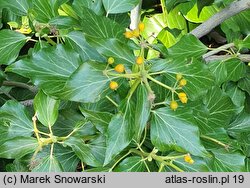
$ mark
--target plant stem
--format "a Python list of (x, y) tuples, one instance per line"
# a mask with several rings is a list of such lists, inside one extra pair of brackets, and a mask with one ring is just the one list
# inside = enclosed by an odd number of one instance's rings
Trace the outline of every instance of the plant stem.
[(33, 86), (20, 82), (10, 81), (4, 81), (2, 85), (5, 86), (10, 86), (22, 88), (27, 89), (34, 93), (37, 93), (37, 88)]
[(138, 78), (140, 75), (140, 73), (136, 73), (126, 74), (118, 74), (105, 71), (104, 70), (104, 75), (106, 72), (106, 75), (111, 76), (113, 76), (119, 78)]
[(141, 79), (137, 79), (133, 84), (130, 90), (129, 91), (129, 92), (126, 98), (128, 99), (126, 100), (130, 100), (130, 99), (137, 88), (140, 83), (141, 83)]
[(128, 152), (123, 156), (117, 160), (113, 166), (109, 169), (109, 172), (113, 172), (112, 171), (121, 160), (122, 160), (130, 154), (132, 153), (130, 151)]
[(166, 85), (159, 81), (155, 79), (149, 75), (148, 74), (147, 78), (159, 85), (173, 92), (177, 92), (175, 91), (174, 90), (172, 87)]
[(106, 98), (113, 104), (117, 107), (119, 106), (117, 103), (108, 96), (106, 94)]
[(209, 137), (210, 136), (201, 135), (200, 137), (207, 140), (211, 141), (219, 145), (225, 147), (223, 148), (228, 149), (229, 146), (216, 139)]

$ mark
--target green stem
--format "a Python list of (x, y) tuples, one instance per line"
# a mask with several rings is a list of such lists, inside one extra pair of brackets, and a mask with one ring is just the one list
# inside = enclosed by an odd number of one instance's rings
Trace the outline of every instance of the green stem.
[(223, 148), (228, 149), (229, 146), (216, 139), (203, 135), (200, 136), (200, 137), (207, 140), (211, 141), (219, 145), (225, 147)]
[(162, 0), (160, 1), (161, 3), (163, 13), (164, 23), (166, 21), (167, 17), (167, 13), (166, 4), (165, 0)]
[(49, 43), (54, 46), (58, 44), (52, 40), (52, 39), (48, 37), (44, 37), (47, 41)]
[(140, 73), (136, 73), (126, 74), (118, 74), (109, 72), (105, 71), (107, 72), (104, 71), (104, 75), (106, 73), (107, 76), (112, 76), (120, 78), (136, 78), (140, 77)]
[(109, 172), (113, 172), (112, 171), (116, 166), (119, 162), (129, 155), (131, 152), (130, 151), (127, 153), (115, 162), (115, 163), (109, 170)]
[(149, 73), (150, 76), (162, 74), (167, 72), (163, 71), (158, 71), (160, 72)]
[(141, 79), (137, 79), (133, 84), (130, 90), (129, 91), (129, 92), (126, 98), (129, 100), (130, 100), (130, 99), (137, 88), (140, 83), (141, 83)]
[(177, 92), (171, 87), (166, 85), (159, 81), (155, 79), (149, 75), (148, 74), (147, 78), (159, 85), (171, 91), (172, 92)]
[(117, 103), (108, 96), (105, 97), (113, 104), (117, 107), (119, 106)]
[(10, 86), (22, 88), (27, 89), (34, 93), (37, 93), (37, 88), (33, 86), (20, 82), (10, 81), (5, 81), (1, 84), (4, 86)]

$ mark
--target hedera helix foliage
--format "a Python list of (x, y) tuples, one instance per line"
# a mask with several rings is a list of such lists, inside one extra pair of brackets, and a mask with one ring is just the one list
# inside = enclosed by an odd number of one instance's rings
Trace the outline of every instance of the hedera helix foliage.
[(152, 13), (152, 4), (143, 3), (141, 19), (135, 30), (128, 29), (130, 23), (129, 12), (141, 2), (137, 0), (88, 0), (84, 1), (76, 0), (0, 0), (0, 28), (0, 84), (1, 103), (0, 114), (0, 154), (2, 171), (66, 172), (82, 171), (149, 172), (182, 171), (249, 171), (250, 141), (250, 101), (250, 69), (246, 60), (250, 49), (249, 24), (249, 11), (244, 12), (223, 22), (219, 27), (220, 36), (230, 43), (228, 49), (208, 36), (201, 41), (188, 32), (231, 3), (233, 1), (199, 1), (193, 0), (161, 1), (161, 11), (155, 9)]

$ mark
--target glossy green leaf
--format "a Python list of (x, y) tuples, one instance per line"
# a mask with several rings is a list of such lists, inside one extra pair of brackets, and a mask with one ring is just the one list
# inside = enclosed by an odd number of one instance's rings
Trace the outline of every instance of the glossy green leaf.
[(145, 172), (146, 168), (145, 163), (141, 157), (137, 156), (132, 156), (134, 157), (128, 157), (125, 159), (120, 163), (119, 164), (114, 170), (114, 172)]
[(133, 128), (134, 126), (134, 105), (132, 101), (128, 100), (129, 101), (125, 101), (121, 104), (120, 109), (121, 112), (114, 116), (109, 124), (107, 132), (107, 147), (105, 160), (104, 165), (106, 165), (116, 156), (123, 150), (127, 147), (132, 140), (134, 132)]
[(186, 34), (187, 32), (186, 27), (186, 23), (185, 19), (182, 15), (178, 14), (179, 10), (178, 9), (174, 9), (174, 10), (167, 14), (166, 18), (163, 14), (156, 14), (151, 17), (145, 17), (143, 22), (145, 23), (145, 30), (142, 34), (146, 39), (147, 37), (150, 43), (155, 42), (154, 38), (150, 37), (153, 33), (155, 37), (156, 35), (158, 40), (159, 40), (168, 48), (175, 44), (178, 40), (178, 38), (173, 35), (169, 30), (172, 29), (177, 29), (183, 33), (181, 34)]
[(74, 10), (79, 13), (81, 14), (82, 12), (82, 7), (84, 7), (90, 9), (95, 13), (98, 15), (103, 15), (105, 11), (103, 7), (102, 1), (100, 0), (94, 0), (96, 1), (90, 0), (83, 0), (85, 1), (79, 0), (74, 0), (73, 5)]
[(53, 156), (47, 156), (42, 160), (40, 164), (33, 169), (32, 172), (62, 172), (62, 168), (60, 163), (58, 159), (56, 157), (52, 155)]
[(102, 164), (94, 154), (92, 151), (91, 146), (92, 145), (86, 144), (79, 138), (73, 137), (71, 137), (64, 142), (67, 146), (68, 146), (72, 148), (72, 149), (75, 153), (80, 159), (82, 161), (86, 164), (91, 166), (96, 167), (101, 166)]
[(114, 115), (107, 112), (103, 112), (95, 111), (88, 110), (81, 107), (80, 108), (80, 109), (83, 115), (95, 125), (97, 126), (101, 126), (106, 130), (113, 116)]
[[(82, 18), (80, 19), (82, 27), (81, 30), (88, 36), (95, 38), (116, 38), (122, 40), (124, 40), (125, 39), (123, 35), (123, 34), (125, 31), (125, 29), (117, 23), (116, 22), (105, 17), (96, 15), (92, 10), (86, 8), (82, 8), (82, 14), (78, 15)], [(90, 27), (85, 27), (87, 26), (92, 26)]]
[(0, 47), (0, 64), (10, 64), (14, 62), (18, 56), (19, 52), (26, 42), (27, 39), (25, 35), (22, 34), (15, 31), (7, 30), (1, 30), (0, 33), (0, 42), (1, 40)]
[(196, 6), (192, 6), (194, 7), (189, 11), (188, 12), (185, 16), (186, 19), (191, 22), (196, 23), (201, 23), (207, 20), (211, 17), (216, 13), (217, 13), (216, 7), (212, 5), (213, 6), (207, 6), (205, 7), (200, 11), (197, 5), (194, 5)]
[(14, 13), (18, 15), (19, 15), (23, 16), (28, 14), (28, 10), (32, 2), (32, 0), (1, 0), (0, 3), (0, 7), (3, 8), (8, 8)]
[(250, 114), (248, 114), (244, 112), (237, 116), (235, 120), (231, 123), (230, 124), (228, 128), (228, 132), (231, 133), (239, 133), (250, 132)]
[(199, 16), (201, 12), (204, 7), (212, 5), (214, 2), (214, 0), (198, 0), (197, 2), (198, 12), (198, 16)]
[(41, 90), (36, 96), (34, 100), (34, 108), (36, 112), (38, 120), (44, 125), (48, 127), (49, 127), (53, 126), (57, 119), (58, 115), (59, 106), (60, 102), (59, 100), (56, 100), (47, 95)]
[(231, 99), (234, 104), (238, 107), (243, 107), (246, 99), (246, 95), (245, 92), (242, 91), (235, 83), (231, 83), (230, 85), (229, 83), (226, 89), (226, 92)]
[(245, 77), (240, 80), (239, 80), (238, 84), (239, 88), (243, 90), (244, 91), (248, 92), (249, 96), (250, 94), (250, 73), (249, 75), (250, 71), (249, 69), (248, 69), (246, 77)]
[(224, 150), (225, 149), (222, 149), (218, 150), (212, 150), (212, 152), (214, 155), (214, 159), (212, 165), (211, 165), (214, 172), (240, 172), (245, 171), (245, 156), (243, 155), (239, 152), (230, 153)]
[(190, 111), (180, 108), (174, 111), (169, 108), (161, 108), (153, 111), (151, 122), (151, 129), (150, 134), (151, 140), (155, 147), (161, 151), (166, 151), (173, 150), (183, 152), (188, 152), (194, 155), (201, 156), (206, 156), (206, 150), (202, 145), (199, 136), (199, 132), (198, 128), (195, 124)]
[(117, 39), (108, 39), (92, 38), (88, 38), (88, 42), (101, 54), (106, 56), (107, 57), (112, 57), (116, 59), (116, 61), (120, 63), (129, 65), (134, 64), (136, 58), (135, 57), (132, 50), (125, 44), (121, 42)]
[(246, 48), (250, 49), (250, 36), (249, 34), (246, 38), (238, 43), (238, 46), (241, 50), (242, 48)]
[(207, 93), (203, 100), (203, 103), (200, 108), (194, 108), (195, 114), (194, 118), (198, 121), (199, 127), (204, 134), (213, 132), (217, 128), (226, 126), (230, 121), (236, 111), (236, 106), (235, 106), (230, 98), (220, 90), (220, 88), (215, 87)]
[(57, 45), (57, 47), (44, 48), (38, 52), (34, 54), (30, 59), (23, 59), (8, 67), (7, 70), (18, 74), (31, 79), (33, 83), (41, 88), (46, 94), (54, 96), (60, 96), (70, 75), (77, 69), (80, 64), (79, 55), (76, 53), (68, 49), (61, 45)]
[(207, 52), (207, 47), (194, 36), (190, 34), (189, 34), (182, 37), (179, 42), (178, 41), (175, 45), (168, 49), (168, 53), (169, 57), (176, 59), (194, 58), (194, 57), (198, 58)]
[(67, 16), (57, 16), (55, 17), (51, 19), (50, 18), (49, 24), (52, 26), (56, 27), (58, 29), (71, 29), (75, 27), (79, 27), (80, 24), (79, 21), (71, 17)]
[(77, 51), (80, 55), (83, 61), (87, 61), (90, 60), (94, 61), (98, 61), (102, 62), (107, 60), (101, 56), (97, 51), (97, 50), (91, 47), (87, 42), (82, 32), (78, 31), (72, 31), (65, 36), (67, 40), (66, 39), (66, 44), (67, 44), (73, 49)]
[(77, 164), (78, 165), (80, 160), (79, 159), (75, 154), (74, 150), (73, 152), (69, 147), (64, 147), (61, 145), (57, 144), (56, 146), (55, 144), (54, 152), (56, 157), (60, 163), (62, 168), (64, 172), (75, 172), (77, 168)]
[(7, 131), (5, 139), (7, 138), (11, 138), (19, 136), (30, 136), (33, 132), (33, 128), (32, 119), (27, 110), (26, 108), (19, 103), (15, 101), (7, 101), (0, 109), (0, 118), (1, 116), (0, 127), (1, 127)]
[(169, 61), (164, 59), (162, 60), (156, 61), (152, 67), (152, 71), (156, 70), (165, 73), (164, 75), (168, 78), (172, 78), (175, 83), (176, 79), (175, 80), (176, 76), (180, 72), (187, 81), (187, 85), (183, 87), (183, 89), (191, 100), (195, 99), (205, 93), (214, 83), (214, 79), (212, 75), (205, 65), (202, 63), (198, 61), (191, 61), (177, 60)]
[(36, 139), (31, 137), (18, 137), (8, 140), (0, 146), (0, 157), (3, 158), (11, 159), (20, 158), (26, 155), (35, 151), (38, 146), (38, 143)]
[(227, 71), (227, 80), (234, 81), (238, 81), (239, 79), (244, 77), (246, 73), (246, 65), (238, 59), (233, 59), (226, 61), (225, 64)]
[(65, 3), (68, 0), (36, 0), (32, 2), (33, 8), (32, 6), (34, 15), (35, 13), (36, 20), (43, 23), (47, 23), (53, 18), (59, 15), (58, 12), (58, 8), (59, 8), (61, 4)]
[(226, 81), (227, 77), (227, 71), (226, 66), (224, 61), (212, 61), (214, 62), (210, 62), (208, 66), (209, 66), (210, 71), (213, 73), (217, 84), (220, 85), (224, 82)]
[(193, 164), (190, 164), (186, 162), (182, 159), (175, 160), (174, 163), (175, 164), (186, 172), (207, 172), (212, 171), (208, 166), (205, 160), (201, 158), (193, 156), (192, 155), (192, 160), (193, 158), (194, 162)]
[(178, 5), (182, 3), (188, 2), (192, 0), (166, 0), (166, 7), (169, 12), (173, 9)]
[(108, 14), (115, 14), (120, 13), (127, 12), (131, 10), (137, 5), (139, 4), (139, 0), (102, 0), (104, 6), (108, 16)]
[(108, 83), (111, 81), (108, 77), (103, 74), (103, 70), (105, 70), (105, 65), (96, 63), (97, 62), (87, 62), (83, 64), (72, 74), (72, 75), (68, 81), (65, 88), (65, 92), (60, 95), (66, 99), (68, 99), (74, 101), (87, 103), (92, 102), (90, 103), (96, 102), (100, 100), (101, 96), (105, 91), (109, 90)]
[(135, 112), (135, 133), (135, 141), (136, 139), (139, 143), (142, 134), (146, 126), (149, 119), (151, 107), (151, 103), (149, 98), (155, 96), (149, 96), (149, 94), (145, 86), (144, 85), (140, 85), (137, 90), (137, 98)]

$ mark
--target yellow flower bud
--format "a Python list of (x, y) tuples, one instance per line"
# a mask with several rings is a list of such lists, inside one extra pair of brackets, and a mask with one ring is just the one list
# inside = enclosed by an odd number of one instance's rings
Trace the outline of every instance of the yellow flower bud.
[(176, 76), (176, 80), (178, 81), (182, 79), (182, 77), (183, 77), (181, 73), (178, 73)]
[(119, 73), (123, 73), (125, 70), (125, 68), (123, 64), (119, 64), (115, 66), (114, 70)]
[(135, 37), (134, 36), (132, 32), (130, 31), (126, 31), (124, 34), (125, 37), (130, 39), (131, 38)]
[(113, 64), (115, 60), (114, 59), (113, 57), (109, 57), (108, 60), (108, 64)]
[(186, 93), (182, 92), (178, 94), (178, 96), (181, 102), (185, 104), (187, 103), (188, 99)]
[(185, 79), (181, 79), (179, 83), (179, 86), (182, 87), (186, 85), (187, 84), (187, 80)]
[(143, 32), (145, 28), (145, 24), (142, 22), (140, 23), (139, 23), (138, 27), (140, 32)]
[(138, 58), (137, 56), (136, 63), (139, 65), (143, 64), (144, 60), (144, 58), (140, 56)]
[(184, 161), (190, 164), (193, 164), (194, 162), (195, 161), (191, 158), (190, 154), (188, 154), (184, 156)]
[(116, 90), (118, 87), (118, 83), (114, 81), (111, 81), (109, 87), (111, 88), (109, 89)]
[(170, 106), (171, 109), (175, 111), (178, 107), (178, 103), (175, 101), (171, 101)]
[(139, 29), (136, 29), (132, 31), (133, 36), (135, 37), (139, 37), (140, 36), (140, 32)]

